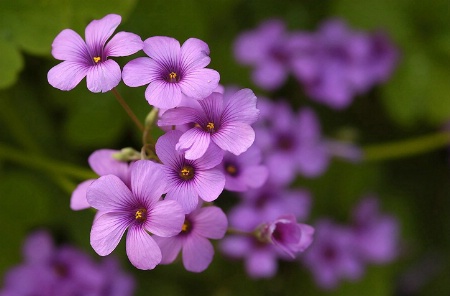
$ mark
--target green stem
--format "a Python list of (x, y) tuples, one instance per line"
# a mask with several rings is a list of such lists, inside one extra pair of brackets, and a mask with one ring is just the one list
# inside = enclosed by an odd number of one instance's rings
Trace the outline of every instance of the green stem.
[(254, 233), (253, 232), (249, 232), (243, 231), (236, 229), (232, 228), (228, 228), (227, 230), (227, 234), (243, 235), (246, 236), (254, 236)]
[(363, 147), (364, 159), (366, 161), (377, 161), (401, 158), (428, 152), (437, 149), (450, 145), (450, 132), (439, 132), (434, 134), (424, 136), (412, 139), (404, 140), (397, 142), (383, 144), (379, 144)]
[(117, 100), (124, 109), (128, 115), (133, 121), (142, 133), (144, 131), (144, 127), (137, 117), (126, 102), (123, 98), (114, 87), (112, 90), (112, 91)]
[(91, 171), (81, 167), (53, 160), (53, 159), (43, 157), (34, 153), (20, 152), (17, 150), (6, 146), (0, 143), (0, 158), (6, 159), (25, 166), (43, 170), (49, 172), (69, 176), (83, 180), (88, 179), (97, 178), (98, 176)]

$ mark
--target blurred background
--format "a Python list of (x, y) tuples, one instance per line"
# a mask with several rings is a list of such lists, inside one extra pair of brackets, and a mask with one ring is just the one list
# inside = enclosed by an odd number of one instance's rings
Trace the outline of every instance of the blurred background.
[[(446, 0), (423, 1), (403, 0), (396, 1), (380, 0), (293, 1), (191, 0), (182, 1), (82, 0), (0, 0), (0, 226), (0, 279), (10, 268), (22, 262), (22, 245), (28, 233), (40, 227), (49, 230), (57, 242), (71, 244), (97, 258), (89, 243), (89, 234), (95, 212), (89, 210), (76, 212), (69, 209), (70, 194), (76, 184), (90, 177), (87, 158), (94, 150), (102, 148), (119, 149), (130, 146), (140, 149), (141, 135), (120, 107), (111, 93), (93, 94), (87, 90), (83, 81), (71, 92), (63, 92), (50, 86), (46, 79), (48, 70), (59, 62), (51, 56), (51, 42), (62, 29), (71, 28), (84, 37), (84, 29), (89, 22), (110, 13), (118, 13), (124, 18), (117, 31), (135, 32), (144, 39), (158, 35), (172, 36), (182, 42), (191, 37), (202, 39), (210, 46), (212, 62), (208, 67), (217, 70), (221, 76), (221, 84), (251, 88), (256, 94), (271, 98), (284, 97), (295, 107), (309, 106), (318, 113), (324, 134), (330, 138), (349, 138), (362, 148), (423, 137), (445, 130), (450, 114), (450, 3)], [(450, 177), (448, 139), (411, 143), (410, 147), (423, 145), (409, 155), (382, 156), (356, 164), (334, 160), (324, 175), (313, 179), (299, 177), (294, 184), (310, 191), (313, 197), (311, 214), (307, 222), (311, 224), (318, 218), (325, 217), (347, 224), (352, 209), (363, 195), (373, 193), (380, 198), (382, 211), (395, 216), (399, 222), (401, 231), (400, 256), (388, 264), (367, 266), (363, 278), (356, 281), (343, 281), (336, 289), (324, 290), (317, 287), (310, 272), (298, 262), (281, 262), (276, 276), (269, 279), (252, 279), (246, 274), (242, 261), (229, 260), (216, 251), (213, 262), (205, 272), (198, 274), (187, 272), (180, 262), (150, 271), (138, 271), (128, 261), (123, 240), (112, 254), (119, 258), (124, 269), (135, 277), (137, 295), (450, 295)], [(370, 32), (383, 29), (401, 53), (398, 65), (389, 80), (356, 97), (349, 108), (337, 111), (309, 100), (297, 82), (291, 78), (277, 91), (269, 92), (259, 88), (251, 81), (251, 68), (237, 64), (233, 54), (233, 44), (239, 33), (256, 28), (262, 22), (274, 18), (283, 20), (289, 30), (316, 31), (320, 24), (331, 18), (341, 18), (353, 30)], [(128, 88), (122, 82), (117, 88), (140, 119), (144, 119), (150, 108), (143, 96), (144, 88)], [(122, 66), (131, 58), (114, 59)], [(231, 196), (222, 206), (229, 207), (233, 200)]]

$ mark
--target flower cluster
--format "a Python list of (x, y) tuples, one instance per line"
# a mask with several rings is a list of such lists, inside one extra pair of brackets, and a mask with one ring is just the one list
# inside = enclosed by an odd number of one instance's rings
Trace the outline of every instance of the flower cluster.
[(342, 109), (349, 106), (354, 96), (366, 92), (375, 84), (385, 82), (390, 76), (394, 69), (398, 56), (397, 51), (385, 34), (378, 32), (371, 34), (351, 31), (343, 21), (335, 19), (323, 23), (316, 32), (297, 31), (287, 32), (285, 25), (281, 20), (270, 20), (263, 23), (256, 29), (242, 33), (235, 42), (235, 57), (241, 64), (254, 66), (252, 78), (255, 84), (266, 90), (274, 90), (280, 87), (285, 81), (290, 73), (301, 83), (309, 97), (334, 109)]
[(362, 199), (354, 210), (352, 220), (350, 226), (339, 225), (328, 219), (318, 220), (315, 226), (316, 230), (315, 241), (302, 259), (303, 263), (310, 269), (318, 285), (325, 289), (331, 289), (336, 287), (341, 279), (355, 280), (360, 279), (364, 272), (364, 265), (368, 263), (383, 264), (392, 261), (399, 254), (399, 227), (398, 222), (393, 216), (381, 213), (379, 207), (379, 200), (373, 196), (367, 196)]
[(0, 292), (0, 295), (40, 295), (44, 296), (61, 295), (96, 295), (100, 296), (133, 295), (135, 284), (133, 278), (121, 270), (117, 260), (111, 256), (98, 263), (94, 261), (86, 254), (80, 250), (68, 245), (56, 246), (49, 233), (43, 230), (39, 230), (29, 235), (24, 244), (23, 249), (24, 262), (8, 271), (5, 276), (3, 288)]
[[(313, 198), (309, 190), (295, 186), (298, 177), (317, 178), (326, 172), (334, 155), (355, 163), (363, 157), (361, 150), (353, 144), (332, 140), (322, 134), (319, 117), (312, 108), (304, 107), (294, 110), (287, 100), (273, 100), (256, 96), (249, 88), (240, 89), (219, 85), (220, 75), (216, 70), (206, 68), (210, 61), (208, 44), (193, 37), (181, 44), (172, 37), (154, 36), (143, 40), (133, 33), (121, 32), (110, 38), (120, 22), (120, 15), (107, 15), (103, 19), (94, 21), (86, 27), (86, 42), (76, 33), (68, 29), (58, 35), (53, 44), (53, 57), (64, 61), (49, 71), (48, 78), (50, 84), (62, 90), (71, 90), (86, 76), (89, 91), (96, 92), (113, 90), (121, 80), (129, 87), (147, 86), (143, 96), (152, 108), (143, 127), (143, 142), (140, 151), (129, 148), (120, 150), (102, 149), (93, 152), (88, 160), (90, 167), (100, 177), (81, 182), (73, 192), (70, 205), (73, 210), (92, 208), (97, 211), (90, 233), (90, 245), (101, 256), (110, 255), (125, 234), (127, 257), (137, 269), (150, 270), (161, 264), (171, 264), (180, 256), (185, 269), (192, 272), (202, 272), (211, 264), (214, 254), (214, 247), (210, 240), (220, 240), (220, 249), (225, 256), (244, 260), (247, 273), (252, 278), (271, 277), (276, 274), (279, 260), (295, 262), (302, 261), (313, 273), (319, 285), (328, 288), (335, 286), (340, 278), (356, 279), (363, 273), (363, 263), (384, 263), (393, 259), (397, 253), (398, 226), (396, 220), (389, 216), (380, 214), (376, 198), (365, 199), (356, 209), (351, 228), (338, 226), (326, 219), (313, 227), (307, 224)], [(236, 57), (243, 63), (255, 66), (254, 82), (263, 88), (273, 90), (280, 86), (291, 72), (304, 84), (306, 92), (314, 99), (335, 108), (345, 108), (355, 94), (368, 90), (373, 84), (383, 81), (391, 73), (397, 53), (381, 34), (368, 35), (350, 32), (343, 22), (329, 21), (316, 33), (295, 32), (287, 33), (281, 21), (268, 21), (255, 31), (243, 33), (236, 42)], [(218, 205), (223, 191), (238, 195), (239, 202), (224, 212)], [(117, 63), (109, 58), (134, 54), (141, 49), (147, 56), (130, 60), (121, 70)], [(155, 140), (151, 132), (155, 125), (165, 132)]]
[[(206, 269), (212, 261), (214, 250), (209, 239), (222, 239), (227, 232), (228, 219), (222, 209), (212, 204), (224, 190), (243, 192), (263, 186), (268, 178), (269, 170), (262, 162), (261, 150), (253, 145), (256, 135), (253, 126), (258, 119), (260, 111), (257, 107), (257, 97), (250, 89), (228, 90), (219, 85), (219, 72), (206, 68), (210, 61), (208, 44), (198, 39), (190, 38), (182, 44), (170, 37), (155, 36), (142, 41), (140, 37), (132, 33), (121, 32), (109, 39), (120, 22), (120, 15), (107, 15), (103, 19), (94, 21), (86, 27), (86, 43), (72, 30), (64, 30), (55, 39), (52, 52), (55, 58), (65, 60), (50, 70), (48, 76), (49, 83), (60, 90), (71, 90), (86, 76), (89, 90), (93, 92), (108, 91), (117, 86), (121, 79), (127, 86), (134, 87), (146, 85), (145, 98), (154, 109), (149, 113), (144, 130), (142, 152), (106, 149), (96, 150), (88, 159), (89, 165), (100, 178), (86, 180), (77, 186), (71, 196), (71, 207), (74, 211), (93, 207), (97, 212), (91, 229), (90, 242), (94, 250), (101, 256), (109, 255), (118, 245), (122, 237), (126, 234), (126, 252), (130, 261), (136, 268), (146, 270), (155, 268), (159, 264), (171, 264), (182, 251), (182, 262), (186, 269), (193, 272), (200, 272)], [(305, 250), (312, 242), (314, 230), (310, 225), (298, 223), (291, 209), (287, 208), (280, 215), (253, 226), (246, 235), (252, 236), (263, 244), (285, 252), (292, 258)], [(131, 55), (142, 49), (147, 56), (130, 60), (121, 70), (117, 63), (108, 57)], [(155, 141), (148, 136), (154, 122), (166, 132)]]

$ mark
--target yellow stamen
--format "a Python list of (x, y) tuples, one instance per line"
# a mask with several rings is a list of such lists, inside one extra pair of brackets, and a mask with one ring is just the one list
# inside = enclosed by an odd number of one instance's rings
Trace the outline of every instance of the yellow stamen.
[(190, 230), (191, 226), (191, 223), (187, 220), (185, 220), (184, 224), (182, 226), (182, 230), (180, 231), (185, 232), (186, 232)]
[(94, 62), (97, 63), (101, 60), (101, 57), (97, 56), (95, 57), (93, 57)]
[(169, 75), (169, 79), (171, 80), (175, 80), (177, 78), (177, 74), (175, 72), (171, 72)]
[(183, 166), (183, 167), (180, 171), (179, 175), (185, 180), (189, 180), (193, 178), (194, 176), (194, 171), (193, 167), (189, 166)]
[(212, 132), (213, 132), (215, 127), (214, 123), (210, 122), (206, 125), (206, 127), (207, 131)]
[(237, 170), (237, 168), (236, 167), (232, 165), (228, 165), (226, 168), (226, 171), (231, 175), (232, 175), (236, 174)]
[(135, 218), (136, 220), (140, 220), (141, 221), (146, 219), (146, 216), (147, 210), (143, 208), (142, 208), (138, 210), (137, 210), (135, 214)]

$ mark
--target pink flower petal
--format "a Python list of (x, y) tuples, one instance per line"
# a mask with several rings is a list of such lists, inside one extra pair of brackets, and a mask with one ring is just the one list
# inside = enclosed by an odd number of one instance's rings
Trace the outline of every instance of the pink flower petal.
[(128, 56), (135, 53), (143, 48), (143, 42), (139, 36), (135, 34), (127, 32), (120, 32), (115, 34), (111, 40), (105, 45), (104, 51), (107, 56), (113, 56), (115, 57)]
[(123, 213), (109, 212), (111, 213), (105, 213), (96, 218), (93, 223), (90, 235), (90, 243), (93, 248), (100, 256), (104, 256), (108, 255), (115, 249), (123, 235), (125, 231), (132, 222), (125, 217)]
[(144, 202), (147, 207), (150, 207), (158, 202), (162, 195), (167, 192), (167, 185), (164, 172), (161, 165), (149, 160), (138, 160), (132, 164), (130, 168), (131, 176), (131, 189), (133, 193), (140, 201)]
[(123, 69), (122, 75), (124, 83), (128, 86), (133, 87), (137, 87), (145, 85), (156, 80), (160, 79), (160, 75), (159, 68), (158, 64), (153, 60), (147, 57), (139, 57), (132, 60), (125, 65)]
[(149, 270), (154, 268), (161, 262), (162, 256), (161, 252), (159, 247), (154, 240), (145, 230), (138, 226), (131, 226), (127, 234), (126, 243), (126, 252), (129, 259), (132, 264), (137, 268), (143, 270)]
[(113, 156), (113, 154), (119, 152), (118, 150), (106, 149), (95, 150), (89, 157), (88, 160), (90, 166), (94, 172), (101, 176), (112, 174), (117, 176), (123, 181), (127, 184), (128, 174), (128, 163), (116, 160)]
[(221, 209), (217, 207), (213, 206), (209, 206), (200, 209), (196, 211), (195, 220), (195, 227), (193, 230), (198, 234), (204, 237), (212, 239), (219, 239), (223, 238), (226, 232), (228, 225), (227, 217)]
[(147, 88), (145, 92), (145, 97), (150, 105), (163, 109), (167, 109), (176, 107), (180, 104), (182, 97), (182, 93), (180, 87), (177, 83), (170, 83), (163, 80), (156, 80), (151, 82)]
[(255, 133), (251, 126), (245, 123), (239, 122), (231, 122), (226, 124), (222, 125), (220, 130), (212, 135), (212, 139), (219, 147), (236, 155), (238, 155), (244, 152), (253, 144), (255, 137)]
[(182, 226), (184, 222), (185, 217), (184, 212), (180, 204), (173, 200), (164, 200), (156, 203), (150, 211), (148, 215), (149, 217), (145, 224), (145, 228), (149, 231), (156, 235), (163, 237), (170, 237), (176, 235), (181, 232)]
[(90, 67), (87, 73), (87, 86), (90, 91), (95, 93), (102, 92), (106, 92), (117, 86), (121, 80), (121, 71), (119, 65), (115, 61), (111, 60), (108, 60), (101, 62), (94, 66)]
[(213, 168), (220, 164), (222, 162), (223, 158), (223, 150), (218, 147), (215, 143), (211, 143), (208, 148), (204, 154), (201, 158), (195, 160), (194, 163), (197, 168), (203, 170)]
[(73, 210), (81, 210), (86, 209), (91, 207), (87, 200), (86, 196), (87, 192), (87, 189), (95, 179), (90, 179), (85, 181), (84, 181), (78, 185), (72, 193), (70, 203), (70, 208)]
[(248, 187), (252, 188), (256, 188), (261, 187), (266, 181), (268, 177), (269, 173), (269, 172), (267, 167), (263, 165), (258, 165), (260, 166), (254, 166), (246, 168), (241, 172), (242, 176), (242, 179)]
[(109, 14), (99, 20), (94, 20), (86, 27), (85, 31), (85, 35), (86, 43), (91, 51), (99, 47), (99, 46), (103, 47), (108, 39), (109, 39), (114, 32), (116, 28), (117, 28), (121, 21), (121, 16), (114, 14)]
[(192, 212), (197, 206), (199, 201), (198, 194), (193, 187), (189, 184), (185, 182), (180, 182), (173, 186), (169, 185), (169, 190), (164, 200), (174, 200), (178, 202), (182, 207), (185, 214)]
[(183, 132), (174, 130), (168, 132), (160, 137), (157, 141), (155, 147), (156, 153), (159, 158), (166, 167), (171, 168), (177, 168), (180, 162), (184, 160), (182, 154), (175, 150), (175, 146)]
[(155, 36), (149, 38), (144, 41), (144, 46), (143, 50), (148, 56), (156, 61), (160, 64), (165, 65), (171, 65), (178, 62), (180, 59), (180, 43), (175, 39), (170, 37), (160, 36)]
[(79, 84), (79, 83), (87, 74), (90, 68), (78, 62), (69, 61), (65, 61), (50, 69), (48, 73), (47, 77), (49, 84), (58, 89), (65, 91), (67, 91), (72, 89)]
[(199, 39), (195, 38), (190, 38), (185, 41), (181, 48), (181, 63), (182, 63), (181, 67), (187, 71), (200, 68), (204, 68), (209, 64), (211, 60), (209, 56), (210, 52), (208, 45), (203, 41)]
[(129, 188), (124, 184), (122, 180), (116, 176), (112, 175), (106, 175), (108, 176), (103, 176), (96, 180), (88, 187), (86, 196), (89, 204), (93, 207), (101, 211), (107, 211), (122, 210), (127, 208), (131, 201), (135, 199)]
[(247, 271), (249, 275), (255, 278), (269, 278), (275, 275), (278, 268), (276, 259), (273, 251), (265, 250), (256, 250), (248, 257), (245, 263)]
[(200, 128), (195, 127), (183, 133), (175, 147), (175, 149), (181, 152), (185, 152), (185, 158), (193, 160), (197, 159), (203, 156), (208, 148), (210, 144), (210, 133), (204, 131)]
[(183, 246), (183, 251), (182, 258), (184, 267), (189, 271), (194, 272), (202, 272), (208, 267), (212, 260), (214, 254), (214, 250), (212, 245), (209, 240), (203, 237), (192, 234), (186, 240)]
[(223, 113), (223, 123), (234, 122), (241, 122), (249, 124), (253, 124), (257, 120), (259, 115), (259, 111), (256, 107), (256, 103), (257, 99), (254, 93), (249, 89), (242, 89), (237, 92), (228, 98), (225, 99), (225, 107)]
[(266, 90), (274, 90), (280, 87), (286, 81), (288, 74), (287, 70), (283, 65), (276, 61), (265, 60), (262, 64), (259, 64), (253, 73), (252, 78), (256, 85)]
[(176, 108), (167, 110), (161, 117), (158, 121), (158, 126), (164, 126), (177, 125), (189, 123), (193, 122), (197, 122), (198, 116), (197, 117), (197, 112), (195, 109), (188, 107), (178, 107)]
[(218, 197), (222, 192), (224, 188), (225, 182), (225, 178), (223, 174), (220, 170), (216, 169), (210, 169), (212, 170), (200, 171), (196, 172), (195, 180), (193, 184), (194, 184), (195, 188), (198, 193), (199, 197), (206, 201), (210, 202), (218, 198)]
[(87, 46), (83, 39), (81, 38), (79, 34), (74, 31), (70, 29), (65, 29), (58, 34), (55, 38), (52, 44), (52, 54), (55, 59), (61, 60), (81, 63), (85, 63), (90, 60), (90, 57)]
[(217, 87), (220, 79), (220, 76), (218, 72), (214, 70), (206, 68), (201, 68), (203, 69), (198, 69), (187, 72), (179, 83), (181, 90), (186, 96), (197, 99), (201, 99), (205, 98), (211, 94)]
[(173, 262), (174, 261), (181, 250), (183, 240), (179, 237), (178, 236), (170, 237), (160, 237), (155, 235), (156, 236), (152, 236), (160, 248), (161, 249), (162, 257), (161, 264), (169, 264)]

